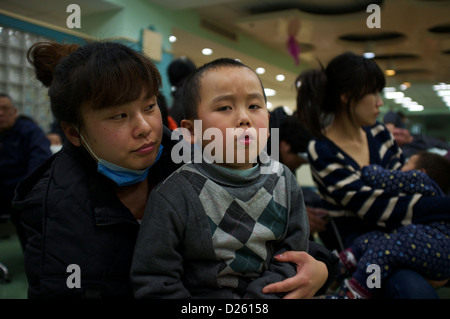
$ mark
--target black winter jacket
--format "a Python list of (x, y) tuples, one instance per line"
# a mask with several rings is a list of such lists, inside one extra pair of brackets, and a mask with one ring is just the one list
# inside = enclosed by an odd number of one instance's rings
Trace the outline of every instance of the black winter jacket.
[[(121, 202), (115, 194), (115, 183), (97, 172), (95, 160), (81, 147), (75, 147), (67, 141), (62, 150), (56, 154), (22, 183), (15, 192), (14, 207), (19, 210), (21, 221), (25, 228), (27, 242), (25, 248), (25, 268), (29, 283), (28, 298), (96, 298), (133, 297), (129, 279), (132, 256), (139, 225), (132, 213)], [(165, 129), (163, 140), (164, 149), (160, 159), (151, 168), (149, 174), (149, 182), (154, 185), (163, 180), (179, 166), (170, 161), (170, 152), (175, 141), (170, 140), (170, 131)]]

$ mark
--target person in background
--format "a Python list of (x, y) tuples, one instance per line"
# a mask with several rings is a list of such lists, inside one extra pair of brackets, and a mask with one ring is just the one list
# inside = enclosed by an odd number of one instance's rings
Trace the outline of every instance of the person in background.
[(450, 151), (450, 145), (449, 143), (428, 135), (422, 134), (413, 134), (406, 128), (406, 118), (402, 112), (397, 112), (389, 111), (383, 116), (383, 121), (385, 125), (393, 135), (396, 142), (401, 148), (405, 158), (408, 158), (417, 152), (423, 150), (436, 152), (442, 155), (448, 155)]
[[(417, 224), (450, 219), (450, 198), (444, 197), (424, 196), (420, 194), (406, 195), (398, 195), (368, 186), (361, 177), (361, 170), (364, 166), (376, 164), (386, 169), (400, 169), (405, 160), (402, 151), (395, 142), (389, 130), (376, 120), (380, 113), (379, 109), (383, 104), (380, 94), (385, 84), (384, 74), (375, 61), (349, 52), (337, 56), (330, 61), (326, 68), (305, 71), (300, 75), (295, 83), (299, 83), (297, 97), (297, 112), (303, 124), (315, 136), (308, 146), (308, 156), (314, 181), (322, 197), (328, 204), (327, 208), (337, 226), (345, 249), (358, 237), (372, 230), (389, 231), (410, 223)], [(388, 277), (382, 295), (387, 298), (437, 298), (437, 294), (428, 282), (417, 272), (407, 270), (407, 276), (403, 275), (403, 269), (399, 269)]]
[(163, 125), (167, 127), (172, 130), (176, 129), (178, 126), (173, 118), (168, 114), (168, 110), (167, 103), (165, 96), (161, 93), (159, 93), (157, 99), (157, 103), (162, 115)]
[(56, 119), (53, 119), (53, 122), (51, 123), (49, 132), (46, 135), (50, 142), (50, 147), (53, 154), (54, 154), (60, 150), (65, 142), (65, 136), (60, 124)]
[(0, 93), (0, 199), (0, 215), (4, 219), (9, 218), (15, 224), (20, 241), (23, 247), (24, 243), (23, 230), (20, 224), (17, 220), (12, 208), (12, 201), (17, 184), (29, 175), (49, 158), (53, 154), (50, 150), (50, 142), (46, 137), (44, 131), (31, 119), (25, 116), (18, 116), (18, 111), (9, 95), (4, 93)]
[[(295, 176), (296, 170), (304, 164), (308, 164), (307, 153), (307, 146), (312, 137), (310, 133), (305, 129), (296, 115), (289, 115), (284, 111), (283, 107), (279, 107), (270, 112), (270, 117), (269, 124), (271, 129), (275, 128), (279, 128), (279, 161), (284, 164), (292, 171)], [(311, 239), (314, 233), (321, 233), (326, 230), (328, 222), (328, 211), (320, 207), (320, 195), (309, 187), (302, 187), (302, 191), (306, 207), (310, 227)], [(271, 136), (267, 144), (267, 152), (271, 155)]]
[(183, 85), (187, 77), (196, 69), (196, 65), (187, 57), (183, 56), (172, 61), (169, 65), (167, 71), (168, 76), (171, 84), (172, 100), (172, 104), (169, 110), (169, 114), (174, 120), (179, 128), (181, 122), (184, 118), (184, 104), (182, 96), (182, 91)]

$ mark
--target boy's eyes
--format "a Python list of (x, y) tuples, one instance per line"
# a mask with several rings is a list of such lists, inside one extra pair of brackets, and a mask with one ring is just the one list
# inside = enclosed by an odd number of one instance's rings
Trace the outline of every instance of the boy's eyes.
[[(232, 107), (228, 106), (223, 106), (218, 108), (218, 111), (224, 111), (232, 109)], [(256, 104), (252, 104), (247, 108), (252, 109), (257, 109), (262, 107)]]

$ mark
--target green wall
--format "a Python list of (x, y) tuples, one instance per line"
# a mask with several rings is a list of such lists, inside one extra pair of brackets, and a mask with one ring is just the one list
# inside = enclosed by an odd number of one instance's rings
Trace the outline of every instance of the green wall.
[(94, 37), (104, 39), (104, 38), (123, 37), (134, 41), (141, 42), (142, 29), (149, 28), (163, 35), (163, 61), (156, 63), (163, 77), (163, 93), (170, 98), (170, 87), (165, 70), (172, 59), (171, 50), (171, 44), (168, 40), (173, 28), (178, 28), (215, 42), (219, 44), (233, 49), (275, 65), (290, 72), (294, 71), (300, 73), (302, 69), (299, 66), (297, 71), (293, 70), (294, 65), (288, 55), (267, 46), (256, 40), (249, 37), (241, 32), (238, 32), (236, 42), (212, 33), (200, 26), (201, 19), (195, 11), (189, 10), (170, 10), (164, 7), (141, 0), (107, 0), (110, 2), (123, 8), (121, 9), (85, 17), (82, 18), (82, 32)]

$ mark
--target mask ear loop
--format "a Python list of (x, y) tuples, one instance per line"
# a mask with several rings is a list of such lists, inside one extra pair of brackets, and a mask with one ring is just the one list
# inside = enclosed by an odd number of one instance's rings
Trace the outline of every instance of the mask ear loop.
[(73, 126), (76, 131), (78, 134), (81, 140), (83, 145), (91, 155), (98, 163), (99, 159), (92, 150), (81, 133), (79, 129), (75, 126)]

